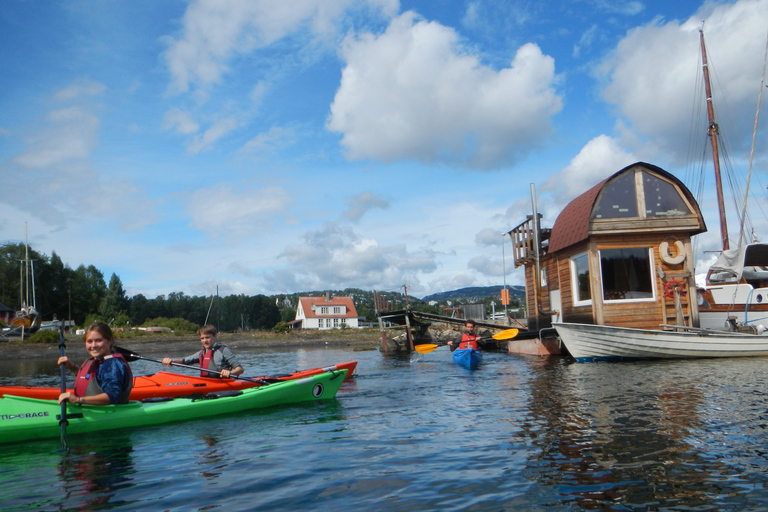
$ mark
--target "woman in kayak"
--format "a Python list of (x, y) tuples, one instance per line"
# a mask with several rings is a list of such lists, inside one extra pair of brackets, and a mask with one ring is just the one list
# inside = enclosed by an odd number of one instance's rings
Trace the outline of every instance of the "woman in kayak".
[(477, 323), (473, 320), (467, 320), (465, 324), (465, 332), (460, 335), (453, 341), (448, 341), (447, 344), (450, 348), (451, 352), (455, 351), (457, 348), (466, 349), (471, 348), (476, 350), (480, 349), (478, 344), (482, 344), (481, 338), (477, 336), (474, 331)]
[[(206, 377), (218, 377), (227, 378), (231, 376), (238, 376), (244, 373), (244, 369), (236, 359), (231, 350), (225, 345), (216, 341), (217, 331), (215, 327), (210, 325), (205, 325), (198, 332), (203, 349), (195, 354), (179, 359), (165, 358), (161, 361), (164, 365), (169, 366), (173, 364), (183, 364), (188, 365), (196, 363), (201, 367), (201, 376)], [(211, 373), (205, 370), (211, 370), (219, 373)]]
[(92, 356), (82, 364), (79, 369), (65, 356), (59, 358), (57, 364), (63, 364), (71, 370), (78, 370), (73, 392), (64, 392), (59, 396), (58, 403), (65, 401), (75, 404), (99, 405), (122, 404), (128, 402), (130, 393), (133, 386), (133, 376), (128, 364), (121, 354), (114, 351), (115, 339), (109, 326), (101, 322), (96, 322), (87, 329), (84, 337), (86, 351)]

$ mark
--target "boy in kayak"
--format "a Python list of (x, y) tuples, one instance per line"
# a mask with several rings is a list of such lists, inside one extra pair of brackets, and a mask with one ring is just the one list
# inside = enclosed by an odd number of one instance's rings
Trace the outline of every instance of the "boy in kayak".
[(87, 329), (84, 338), (86, 351), (90, 354), (90, 358), (83, 362), (79, 369), (64, 355), (59, 358), (56, 364), (63, 365), (72, 370), (77, 370), (77, 374), (73, 392), (63, 392), (58, 399), (59, 404), (65, 401), (73, 404), (98, 405), (123, 404), (128, 402), (130, 393), (133, 386), (133, 376), (129, 365), (122, 355), (114, 351), (115, 339), (109, 326), (101, 322), (96, 322)]
[[(195, 354), (180, 359), (164, 358), (161, 363), (169, 367), (173, 364), (183, 364), (188, 365), (196, 363), (201, 367), (201, 377), (216, 377), (227, 378), (231, 376), (238, 376), (244, 373), (244, 369), (239, 363), (230, 349), (225, 345), (216, 341), (217, 331), (215, 327), (211, 325), (205, 325), (198, 332), (203, 349)], [(211, 370), (221, 373), (211, 373), (205, 370)]]
[(480, 337), (477, 336), (474, 331), (477, 323), (473, 320), (467, 320), (465, 324), (465, 332), (461, 334), (453, 341), (448, 341), (447, 344), (450, 348), (451, 352), (455, 351), (458, 348), (465, 349), (472, 348), (478, 351), (479, 347), (478, 344), (482, 343)]

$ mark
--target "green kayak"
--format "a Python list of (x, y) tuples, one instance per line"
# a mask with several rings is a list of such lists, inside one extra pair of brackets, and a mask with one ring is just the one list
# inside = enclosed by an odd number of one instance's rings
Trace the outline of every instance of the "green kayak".
[[(131, 402), (127, 404), (109, 406), (67, 405), (67, 434), (79, 434), (112, 429), (141, 427), (188, 420), (248, 410), (335, 397), (348, 372), (344, 370), (324, 373), (301, 379), (276, 383), (240, 391), (230, 391), (205, 395), (201, 398), (150, 399), (143, 402)], [(59, 437), (61, 433), (60, 419), (61, 407), (56, 401), (6, 395), (0, 399), (0, 444), (38, 439)]]

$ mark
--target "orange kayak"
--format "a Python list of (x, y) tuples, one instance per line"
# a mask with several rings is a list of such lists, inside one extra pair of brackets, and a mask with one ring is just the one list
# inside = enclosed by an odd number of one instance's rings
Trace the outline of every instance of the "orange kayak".
[[(357, 361), (338, 364), (331, 366), (272, 376), (252, 377), (234, 379), (230, 378), (224, 379), (185, 375), (162, 371), (152, 375), (135, 376), (133, 388), (129, 399), (138, 401), (155, 397), (174, 397), (234, 390), (239, 390), (256, 387), (263, 385), (259, 381), (266, 383), (299, 379), (327, 372), (346, 369), (348, 379), (356, 369)], [(61, 392), (59, 387), (5, 386), (0, 386), (0, 396), (7, 395), (53, 400), (58, 399)]]

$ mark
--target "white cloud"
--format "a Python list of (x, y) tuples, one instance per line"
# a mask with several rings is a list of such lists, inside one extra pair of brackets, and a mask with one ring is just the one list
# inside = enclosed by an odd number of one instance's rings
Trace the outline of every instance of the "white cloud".
[[(700, 105), (699, 111), (705, 111), (703, 89), (695, 87), (702, 82), (699, 30), (703, 19), (711, 73), (714, 69), (718, 73), (712, 76), (716, 110), (722, 112), (731, 111), (734, 118), (750, 119), (749, 110), (753, 111), (757, 95), (768, 19), (768, 0), (742, 0), (734, 3), (706, 4), (701, 11), (682, 24), (674, 21), (663, 24), (656, 22), (633, 30), (619, 43), (615, 51), (602, 65), (601, 73), (608, 79), (602, 94), (641, 136), (648, 138), (648, 145), (668, 152), (682, 162), (688, 157), (691, 118), (694, 105)], [(718, 103), (719, 90), (728, 104), (722, 100)], [(751, 133), (751, 127), (746, 127), (747, 133)]]
[(195, 122), (191, 114), (182, 110), (174, 108), (166, 112), (164, 116), (164, 128), (167, 130), (173, 130), (178, 133), (187, 135), (197, 132), (199, 129), (199, 124)]
[(547, 192), (553, 195), (553, 201), (557, 204), (563, 205), (589, 189), (612, 174), (637, 161), (637, 158), (620, 147), (616, 140), (606, 135), (601, 135), (588, 142), (564, 169), (548, 178), (539, 188), (538, 192)]
[(71, 100), (83, 97), (97, 96), (105, 92), (106, 86), (102, 83), (89, 80), (82, 80), (82, 81), (72, 84), (54, 94), (55, 99), (62, 101)]
[(502, 230), (497, 230), (489, 228), (486, 228), (476, 234), (475, 239), (476, 243), (481, 246), (501, 246), (502, 243), (506, 241), (505, 239), (508, 235)]
[(404, 159), (430, 163), (441, 162), (481, 169), (514, 164), (551, 133), (550, 118), (561, 109), (561, 100), (554, 90), (554, 61), (533, 44), (526, 44), (520, 48), (508, 68), (497, 71), (481, 64), (478, 57), (461, 48), (458, 37), (454, 30), (434, 22), (417, 21), (415, 13), (409, 12), (394, 19), (384, 34), (378, 37), (368, 33), (346, 39), (341, 54), (346, 62), (340, 86), (332, 105), (327, 128), (343, 134), (342, 144), (346, 147), (350, 159), (373, 159), (389, 162)]
[(326, 223), (320, 228), (305, 234), (303, 244), (287, 246), (280, 256), (288, 263), (288, 267), (265, 275), (271, 289), (281, 289), (344, 288), (349, 287), (393, 289), (403, 285), (407, 281), (413, 283), (415, 274), (432, 272), (436, 269), (435, 254), (428, 250), (409, 251), (403, 244), (383, 246), (373, 239), (360, 237), (353, 229), (334, 223)]
[(72, 160), (81, 160), (89, 157), (96, 146), (100, 123), (99, 118), (83, 107), (70, 107), (63, 109), (52, 111), (48, 116), (49, 125), (37, 134), (27, 139), (28, 150), (15, 158), (14, 162), (22, 166), (32, 168), (44, 168), (56, 165)]
[(295, 144), (295, 132), (292, 128), (276, 127), (272, 127), (265, 133), (261, 133), (244, 144), (241, 150), (245, 152), (255, 152), (259, 153), (277, 150)]
[(192, 154), (196, 154), (202, 151), (208, 150), (220, 139), (239, 126), (238, 120), (232, 118), (219, 119), (214, 123), (199, 136), (195, 137), (193, 141), (187, 146), (187, 151)]
[(273, 218), (283, 213), (291, 202), (288, 192), (278, 187), (271, 187), (260, 189), (236, 190), (224, 185), (218, 185), (210, 189), (201, 189), (190, 195), (185, 211), (191, 219), (191, 226), (205, 232), (210, 236), (231, 239), (240, 238), (265, 229), (273, 222)]
[(381, 209), (387, 209), (389, 206), (389, 201), (385, 199), (381, 196), (370, 191), (367, 191), (360, 194), (350, 197), (346, 200), (348, 207), (342, 214), (343, 218), (357, 223), (368, 211), (376, 208)]
[(392, 16), (400, 7), (398, 0), (369, 0), (362, 3), (354, 0), (300, 0), (277, 2), (270, 0), (231, 0), (224, 2), (217, 0), (196, 0), (188, 8), (183, 19), (183, 29), (181, 37), (171, 42), (165, 55), (172, 77), (172, 88), (178, 92), (185, 92), (196, 86), (204, 88), (220, 81), (221, 77), (228, 69), (228, 62), (237, 55), (246, 54), (255, 49), (267, 46), (280, 39), (305, 29), (316, 38), (332, 38), (338, 28), (340, 19), (348, 9), (369, 7), (385, 16)]

